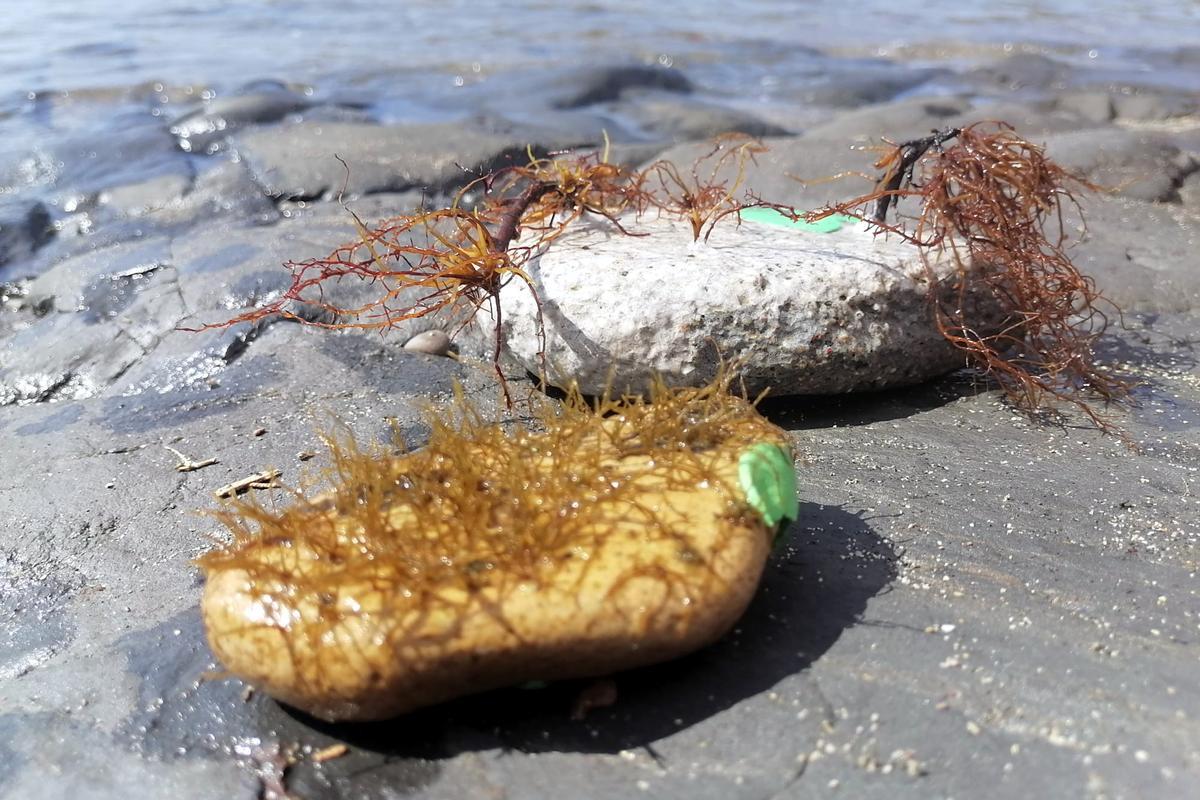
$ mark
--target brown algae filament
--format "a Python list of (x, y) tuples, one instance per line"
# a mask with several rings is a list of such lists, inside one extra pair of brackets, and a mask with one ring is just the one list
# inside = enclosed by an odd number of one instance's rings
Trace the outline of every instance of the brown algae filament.
[(452, 414), (434, 417), (427, 447), (395, 458), (364, 453), (351, 443), (332, 442), (334, 490), (279, 513), (241, 501), (218, 514), (235, 535), (232, 543), (199, 559), (208, 580), (202, 605), (211, 646), (229, 670), (283, 701), (330, 720), (384, 718), (455, 696), (528, 681), (600, 675), (681, 655), (721, 637), (740, 616), (757, 586), (776, 529), (749, 501), (739, 477), (739, 460), (748, 449), (764, 444), (787, 451), (785, 434), (757, 414), (752, 403), (730, 394), (728, 373), (706, 388), (673, 390), (656, 385), (648, 399), (603, 400), (591, 407), (578, 396), (541, 413), (537, 432), (509, 431), (486, 422), (460, 398)]

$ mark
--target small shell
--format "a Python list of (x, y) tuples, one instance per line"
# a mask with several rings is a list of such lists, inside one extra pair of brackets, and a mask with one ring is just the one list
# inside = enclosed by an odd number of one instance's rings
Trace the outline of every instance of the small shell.
[(440, 330), (429, 330), (415, 335), (403, 345), (403, 349), (414, 352), (443, 356), (449, 352), (451, 343), (450, 337), (444, 332)]

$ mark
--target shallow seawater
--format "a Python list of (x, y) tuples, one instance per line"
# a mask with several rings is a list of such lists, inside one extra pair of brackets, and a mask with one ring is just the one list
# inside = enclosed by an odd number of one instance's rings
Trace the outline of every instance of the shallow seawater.
[(536, 117), (560, 88), (560, 74), (589, 65), (648, 64), (681, 71), (696, 87), (695, 97), (754, 111), (786, 106), (839, 81), (912, 78), (924, 93), (954, 90), (953, 72), (1015, 52), (1038, 52), (1089, 70), (1099, 80), (1199, 89), (1200, 6), (1193, 3), (1065, 0), (970, 3), (952, 0), (861, 0), (853, 4), (756, 0), (734, 4), (700, 0), (646, 4), (629, 0), (518, 0), (500, 5), (459, 0), (422, 0), (393, 4), (367, 0), (261, 0), (250, 4), (206, 0), (44, 0), (0, 19), (0, 196), (46, 200), (60, 219), (108, 188), (204, 170), (204, 157), (181, 152), (168, 132), (171, 123), (207, 102), (249, 91), (284, 90), (392, 125), (504, 113), (509, 119)]
[(0, 24), (6, 46), (0, 54), (0, 92), (125, 86), (140, 82), (227, 84), (261, 76), (317, 83), (339, 73), (345, 78), (388, 69), (401, 81), (415, 73), (441, 73), (451, 87), (459, 70), (477, 65), (489, 71), (525, 65), (551, 66), (619, 56), (693, 62), (728, 53), (730, 44), (758, 42), (869, 53), (931, 43), (1037, 44), (1103, 59), (1129, 58), (1127, 51), (1169, 49), (1195, 43), (1200, 10), (1195, 4), (1171, 1), (1089, 0), (970, 2), (955, 0), (864, 0), (851, 4), (750, 0), (733, 4), (703, 0), (646, 4), (632, 0), (518, 0), (501, 4), (454, 0), (415, 0), (401, 4), (382, 4), (374, 0), (260, 0), (251, 4), (196, 0), (113, 0), (106, 3), (49, 0), (27, 4)]

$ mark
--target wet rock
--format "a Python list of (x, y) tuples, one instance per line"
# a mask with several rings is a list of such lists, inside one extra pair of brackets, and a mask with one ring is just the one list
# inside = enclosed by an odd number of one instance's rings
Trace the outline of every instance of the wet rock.
[(29, 283), (30, 297), (52, 297), (55, 311), (67, 313), (86, 311), (85, 295), (103, 286), (104, 281), (109, 281), (116, 292), (129, 279), (150, 274), (170, 263), (170, 240), (164, 236), (126, 242), (65, 257)]
[(262, 710), (240, 697), (241, 689), (236, 682), (225, 680), (196, 680), (214, 662), (204, 640), (203, 629), (195, 611), (188, 609), (144, 630), (132, 631), (119, 639), (119, 647), (126, 655), (128, 672), (138, 678), (138, 698), (130, 716), (123, 724), (120, 738), (130, 742), (136, 752), (161, 758), (186, 753), (192, 757), (219, 756), (232, 742), (248, 740), (266, 733), (257, 723)]
[(217, 219), (228, 220), (231, 224), (252, 226), (271, 224), (280, 218), (280, 213), (271, 199), (253, 179), (244, 163), (225, 161), (201, 172), (191, 181), (172, 181), (165, 178), (131, 187), (123, 187), (101, 194), (101, 200), (125, 215), (145, 220), (147, 224), (160, 226), (174, 233), (181, 226), (207, 223)]
[(610, 163), (618, 164), (630, 169), (636, 169), (650, 163), (671, 146), (668, 142), (644, 142), (642, 143), (630, 143), (614, 144), (609, 147), (608, 159)]
[(361, 124), (373, 124), (379, 121), (374, 114), (364, 108), (341, 105), (330, 105), (316, 105), (304, 110), (300, 116), (304, 121), (322, 123), (330, 123), (335, 122)]
[[(604, 225), (568, 232), (524, 266), (537, 288), (545, 330), (544, 352), (550, 382), (563, 387), (576, 380), (584, 393), (600, 394), (611, 378), (615, 392), (645, 390), (656, 371), (671, 384), (700, 385), (712, 379), (721, 357), (747, 360), (741, 374), (751, 394), (770, 387), (773, 394), (828, 394), (911, 384), (945, 372), (963, 362), (938, 331), (930, 314), (927, 274), (913, 246), (876, 238), (852, 224), (834, 233), (811, 233), (771, 224), (748, 222), (717, 227), (707, 245), (693, 242), (690, 226), (664, 219), (631, 225), (646, 237), (625, 236)], [(539, 371), (542, 345), (535, 322), (538, 308), (528, 286), (513, 283), (502, 292), (505, 340), (510, 353), (530, 371)], [(966, 302), (982, 329), (988, 325), (987, 303), (968, 294)], [(491, 320), (479, 319), (486, 330)]]
[(123, 313), (134, 301), (137, 295), (149, 286), (161, 265), (157, 264), (150, 264), (143, 267), (114, 274), (101, 276), (85, 287), (79, 299), (79, 312), (86, 323), (96, 324), (113, 320)]
[(868, 143), (877, 144), (883, 136), (896, 141), (927, 135), (932, 129), (945, 127), (969, 112), (971, 104), (963, 98), (939, 97), (897, 101), (839, 114), (827, 122), (809, 127), (805, 132), (805, 137), (843, 142), (847, 145)]
[(26, 259), (53, 236), (53, 229), (48, 209), (39, 201), (9, 201), (0, 204), (0, 269), (8, 264)]
[(1154, 204), (1094, 193), (1080, 196), (1087, 223), (1085, 230), (1075, 209), (1067, 209), (1067, 232), (1082, 239), (1068, 253), (1079, 269), (1096, 280), (1098, 288), (1109, 298), (1126, 310), (1161, 313), (1185, 311), (1200, 308), (1200, 272), (1196, 268), (1196, 253), (1200, 251), (1200, 226), (1186, 216), (1188, 212), (1172, 205)]
[(452, 392), (454, 383), (462, 374), (461, 364), (451, 359), (428, 359), (411, 356), (396, 346), (405, 333), (401, 330), (388, 332), (400, 335), (384, 337), (352, 331), (321, 336), (314, 346), (325, 356), (342, 366), (353, 370), (358, 380), (385, 395), (420, 395), (425, 392), (447, 396)]
[(68, 401), (56, 404), (53, 411), (49, 411), (41, 418), (23, 424), (15, 429), (15, 433), (20, 436), (42, 435), (63, 432), (82, 419), (84, 411), (82, 403)]
[(280, 215), (271, 199), (251, 175), (245, 164), (236, 162), (225, 162), (213, 169), (200, 173), (191, 190), (182, 199), (178, 210), (180, 215), (202, 220), (223, 216), (252, 225), (265, 225), (276, 221)]
[(1116, 115), (1113, 99), (1107, 91), (1098, 90), (1072, 91), (1061, 94), (1055, 100), (1055, 107), (1077, 115), (1093, 123), (1105, 123), (1111, 121)]
[(252, 800), (263, 795), (251, 770), (240, 766), (232, 756), (219, 760), (181, 760), (177, 751), (172, 760), (153, 760), (134, 753), (114, 742), (111, 733), (88, 725), (86, 716), (66, 710), (33, 714), (5, 714), (0, 717), (0, 737), (5, 743), (0, 750), (12, 752), (12, 763), (6, 762), (0, 773), (7, 796), (32, 800), (51, 800), (64, 797), (114, 798), (140, 796), (150, 786), (171, 796), (199, 800)]
[(1039, 144), (1044, 136), (1055, 133), (1073, 131), (1095, 127), (1093, 123), (1071, 110), (1005, 101), (993, 102), (979, 101), (968, 111), (946, 120), (945, 125), (962, 126), (982, 121), (999, 121), (1011, 125), (1017, 134)]
[(142, 113), (127, 113), (106, 120), (102, 129), (95, 132), (85, 131), (70, 137), (54, 147), (54, 159), (62, 164), (54, 180), (62, 193), (59, 202), (65, 208), (72, 199), (97, 194), (112, 187), (135, 185), (169, 175), (180, 176), (190, 181), (193, 171), (185, 156), (179, 152), (171, 136), (152, 122)]
[(125, 216), (138, 217), (157, 212), (181, 201), (191, 182), (188, 176), (176, 174), (168, 174), (137, 183), (110, 188), (99, 194), (99, 202), (107, 205)]
[(29, 294), (50, 297), (45, 315), (31, 319), (0, 342), (0, 398), (9, 403), (26, 403), (87, 397), (97, 394), (150, 352), (162, 336), (184, 316), (185, 309), (173, 269), (166, 260), (166, 240), (149, 241), (113, 247), (64, 260), (31, 282)]
[[(872, 172), (876, 154), (861, 151), (861, 146), (881, 144), (882, 140), (901, 141), (927, 134), (930, 130), (964, 126), (982, 121), (997, 120), (1012, 124), (1017, 134), (1050, 147), (1049, 155), (1070, 169), (1079, 171), (1087, 178), (1116, 187), (1125, 195), (1143, 199), (1171, 199), (1176, 182), (1189, 170), (1190, 159), (1163, 137), (1147, 133), (1134, 133), (1111, 127), (1099, 128), (1071, 112), (1059, 110), (1041, 111), (1023, 105), (1002, 103), (973, 106), (952, 99), (907, 101), (843, 114), (830, 123), (809, 128), (802, 137), (769, 140), (770, 151), (758, 157), (758, 164), (747, 169), (747, 184), (771, 200), (800, 203), (807, 207), (845, 199), (870, 189), (870, 182), (851, 176), (833, 183), (802, 185), (791, 178), (810, 181), (845, 171)], [(701, 152), (697, 146), (684, 146), (664, 152), (663, 157), (687, 164)]]
[(202, 108), (184, 115), (174, 121), (170, 127), (170, 133), (176, 137), (179, 147), (186, 152), (215, 152), (218, 141), (248, 124), (277, 122), (290, 114), (307, 109), (312, 104), (305, 96), (280, 88), (215, 99)]
[(720, 134), (735, 132), (757, 137), (787, 135), (789, 131), (746, 112), (712, 104), (672, 98), (647, 98), (619, 104), (611, 110), (620, 118), (628, 119), (645, 135), (679, 141), (709, 139)]
[[(216, 317), (204, 321), (216, 322), (276, 297), (291, 284), (291, 273), (285, 263), (326, 256), (337, 247), (357, 239), (352, 220), (344, 210), (338, 208), (338, 213), (316, 218), (287, 219), (268, 227), (246, 227), (223, 220), (193, 228), (172, 238), (169, 256), (178, 269), (179, 290), (190, 313), (215, 312)], [(345, 302), (348, 306), (370, 289), (359, 281), (348, 279), (325, 288), (328, 302)]]
[(442, 330), (428, 330), (411, 337), (403, 346), (404, 349), (413, 352), (435, 355), (445, 355), (450, 351), (451, 343), (450, 337)]
[(189, 424), (203, 425), (206, 418), (231, 415), (238, 408), (265, 397), (280, 397), (283, 368), (278, 360), (255, 355), (225, 363), (210, 351), (195, 349), (190, 357), (174, 358), (164, 355), (136, 365), (130, 371), (131, 380), (123, 379), (108, 391), (101, 414), (101, 425), (111, 433), (142, 435), (151, 432), (170, 434)]
[(477, 132), (456, 124), (438, 124), (395, 127), (338, 123), (324, 124), (306, 122), (268, 129), (249, 131), (237, 138), (235, 146), (250, 166), (253, 175), (271, 197), (297, 199), (315, 198), (336, 194), (345, 183), (349, 195), (423, 188), (432, 193), (441, 193), (471, 180), (468, 170), (486, 170), (526, 161), (526, 147), (532, 143)]
[[(813, 209), (871, 190), (872, 182), (856, 175), (848, 175), (838, 180), (825, 180), (831, 176), (845, 172), (869, 172), (876, 156), (856, 148), (856, 141), (806, 136), (766, 139), (768, 150), (746, 165), (743, 187), (768, 201), (791, 204), (803, 209)], [(657, 157), (685, 167), (711, 151), (711, 145), (702, 142), (678, 145), (662, 152)], [(729, 165), (717, 173), (717, 180), (733, 181), (736, 177), (736, 166)]]
[(968, 71), (966, 75), (968, 79), (980, 84), (1010, 91), (1033, 89), (1059, 89), (1064, 88), (1068, 80), (1074, 73), (1074, 69), (1066, 64), (1036, 53), (1017, 53), (991, 64)]
[(0, 406), (14, 405), (19, 406), (78, 399), (95, 396), (102, 389), (95, 381), (72, 372), (52, 372), (36, 371), (36, 365), (30, 367), (31, 371), (21, 371), (21, 364), (12, 369), (0, 370)]
[(573, 142), (581, 146), (598, 146), (603, 144), (606, 134), (610, 143), (632, 142), (641, 139), (635, 132), (628, 129), (624, 121), (605, 112), (608, 106), (594, 108), (564, 110), (552, 109), (540, 109), (533, 114), (483, 113), (475, 115), (470, 119), (471, 125), (486, 133), (510, 139), (534, 142)]
[(1148, 88), (1134, 87), (1114, 93), (1112, 97), (1116, 119), (1129, 122), (1155, 122), (1196, 113), (1200, 108), (1200, 103), (1194, 93), (1176, 92)]
[(665, 67), (641, 65), (628, 65), (585, 69), (561, 77), (558, 82), (562, 88), (558, 90), (563, 96), (551, 103), (554, 108), (571, 109), (620, 99), (625, 93), (635, 89), (651, 89), (686, 94), (693, 90), (692, 82), (680, 71)]
[(1182, 183), (1179, 188), (1179, 195), (1180, 201), (1183, 205), (1196, 211), (1200, 211), (1200, 171), (1196, 171), (1191, 173)]
[(123, 281), (114, 283), (110, 290), (117, 292), (115, 299), (98, 293), (91, 313), (51, 313), (10, 336), (0, 346), (0, 398), (4, 402), (21, 403), (89, 397), (100, 393), (153, 350), (159, 339), (183, 317), (184, 309), (170, 269), (165, 269), (136, 289)]
[(0, 617), (7, 635), (0, 639), (0, 680), (14, 680), (41, 666), (69, 643), (74, 633), (74, 624), (66, 609), (70, 596), (79, 586), (65, 583), (56, 577), (44, 575), (45, 565), (18, 564), (11, 557), (0, 560)]
[[(432, 196), (419, 190), (410, 190), (403, 192), (383, 192), (366, 195), (357, 198), (346, 204), (366, 225), (371, 226), (378, 222), (404, 214), (411, 214), (421, 209), (444, 208), (452, 202), (452, 198), (441, 196)], [(281, 201), (279, 205), (280, 212), (289, 220), (303, 219), (330, 231), (343, 231), (335, 237), (338, 245), (349, 241), (358, 233), (352, 228), (353, 218), (347, 209), (337, 202)]]
[(834, 70), (825, 81), (803, 87), (793, 97), (805, 104), (841, 109), (852, 109), (887, 102), (906, 92), (912, 92), (926, 82), (948, 74), (947, 70), (925, 69), (915, 69), (884, 61), (863, 61), (844, 71)]
[(1101, 129), (1053, 134), (1045, 137), (1046, 155), (1062, 166), (1122, 196), (1139, 200), (1163, 202), (1177, 199), (1177, 188), (1184, 176), (1193, 169), (1193, 160), (1163, 138), (1152, 133), (1128, 131), (1116, 128)]

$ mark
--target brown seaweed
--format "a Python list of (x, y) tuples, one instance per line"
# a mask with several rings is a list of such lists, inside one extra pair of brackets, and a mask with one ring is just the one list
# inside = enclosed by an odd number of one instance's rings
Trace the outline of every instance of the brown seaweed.
[[(936, 286), (933, 269), (928, 269), (934, 318), (942, 335), (964, 354), (969, 364), (999, 385), (1014, 406), (1030, 414), (1044, 414), (1063, 402), (1078, 408), (1101, 430), (1117, 431), (1096, 403), (1128, 403), (1131, 382), (1097, 364), (1094, 346), (1120, 311), (1072, 261), (1064, 211), (1069, 206), (1080, 212), (1078, 193), (1099, 188), (1048, 160), (1042, 148), (1019, 136), (1009, 124), (997, 121), (938, 131), (927, 137), (891, 145), (874, 166), (880, 173), (873, 191), (808, 213), (780, 210), (811, 222), (838, 213), (868, 222), (880, 233), (902, 236), (918, 248), (927, 267), (947, 257), (959, 267), (952, 292)], [(985, 330), (967, 313), (966, 293), (982, 289), (994, 295), (1007, 317), (997, 329)], [(916, 201), (917, 210), (903, 214), (904, 201)], [(983, 265), (968, 280), (969, 265)]]

